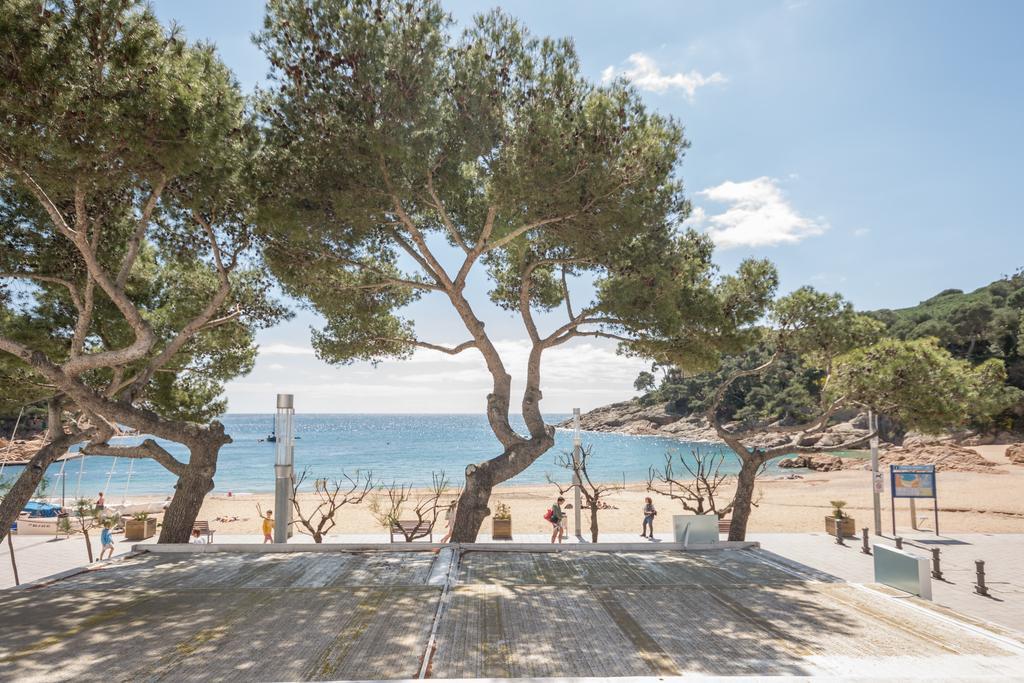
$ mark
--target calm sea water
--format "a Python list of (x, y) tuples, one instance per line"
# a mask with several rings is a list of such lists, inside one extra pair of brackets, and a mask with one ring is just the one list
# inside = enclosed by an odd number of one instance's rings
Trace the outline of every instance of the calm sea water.
[[(497, 455), (501, 451), (483, 415), (296, 414), (295, 470), (310, 466), (312, 477), (335, 478), (344, 471), (371, 470), (377, 479), (417, 485), (430, 484), (431, 473), (443, 470), (456, 487), (462, 480), (465, 466)], [(266, 492), (273, 491), (275, 444), (262, 441), (273, 429), (273, 415), (230, 414), (221, 419), (234, 441), (221, 450), (215, 484), (217, 493)], [(171, 494), (175, 477), (153, 461), (91, 456), (65, 462), (63, 481), (69, 499), (78, 491), (83, 496), (93, 497), (102, 489), (113, 503), (140, 494)], [(591, 476), (596, 480), (645, 481), (650, 465), (661, 466), (667, 449), (689, 454), (691, 448), (714, 449), (727, 453), (723, 471), (736, 472), (739, 462), (722, 446), (686, 443), (666, 438), (583, 432), (583, 444), (594, 446)], [(545, 483), (545, 472), (564, 480), (571, 478), (557, 466), (557, 454), (572, 447), (572, 431), (558, 429), (555, 446), (512, 481), (521, 484)], [(61, 496), (61, 464), (50, 467), (51, 496)], [(180, 459), (188, 459), (187, 450), (177, 444), (161, 442)], [(569, 415), (545, 415), (550, 423), (561, 421)], [(140, 439), (124, 438), (115, 443), (136, 444)], [(6, 475), (16, 475), (20, 468), (8, 467)], [(519, 419), (515, 426), (523, 433), (526, 428)]]

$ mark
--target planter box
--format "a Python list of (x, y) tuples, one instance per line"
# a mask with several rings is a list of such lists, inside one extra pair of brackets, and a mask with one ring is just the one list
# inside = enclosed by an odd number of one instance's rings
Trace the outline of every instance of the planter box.
[(144, 540), (155, 535), (156, 529), (156, 518), (148, 518), (144, 520), (137, 520), (133, 519), (125, 521), (124, 527), (125, 529), (125, 540), (135, 541)]
[[(856, 524), (854, 518), (850, 517), (844, 517), (840, 519), (840, 531), (844, 537), (856, 537)], [(825, 528), (827, 533), (833, 537), (836, 533), (836, 519), (831, 516), (825, 516)]]
[(512, 540), (511, 519), (492, 519), (492, 540)]

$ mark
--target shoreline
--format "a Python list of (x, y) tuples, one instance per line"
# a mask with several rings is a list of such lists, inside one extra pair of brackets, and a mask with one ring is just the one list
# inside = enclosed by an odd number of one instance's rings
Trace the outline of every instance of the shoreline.
[[(748, 529), (750, 533), (823, 531), (831, 500), (846, 500), (846, 510), (855, 520), (856, 529), (871, 525), (872, 513), (871, 474), (869, 470), (845, 470), (830, 472), (790, 470), (788, 474), (773, 474), (759, 478), (754, 497), (760, 501), (752, 511)], [(939, 472), (937, 484), (941, 529), (945, 532), (1020, 533), (1024, 525), (1024, 467), (1008, 464), (1003, 454), (1006, 446), (980, 446), (973, 449), (996, 465), (993, 472)], [(209, 521), (212, 528), (223, 534), (259, 534), (258, 506), (263, 511), (274, 506), (274, 492), (213, 492), (205, 500), (198, 519)], [(550, 526), (542, 517), (558, 493), (552, 484), (503, 484), (495, 487), (491, 500), (492, 511), (498, 503), (507, 503), (512, 510), (513, 533), (550, 533)], [(602, 533), (640, 533), (641, 511), (646, 495), (646, 481), (634, 481), (606, 498), (612, 508), (599, 510), (598, 521)], [(346, 505), (338, 511), (332, 534), (360, 534), (384, 532), (369, 512), (368, 500), (359, 505)], [(688, 514), (678, 502), (650, 493), (659, 512), (655, 522), (656, 532), (671, 530), (673, 514)], [(932, 529), (933, 521), (930, 500), (918, 503), (918, 517), (924, 519), (920, 526), (923, 531)], [(910, 529), (908, 502), (897, 499), (897, 523), (900, 529)], [(891, 523), (890, 500), (887, 491), (882, 497), (883, 528), (888, 531)], [(311, 510), (317, 497), (310, 491), (299, 495), (299, 505)], [(134, 495), (128, 499), (135, 503), (165, 500), (163, 496)], [(583, 510), (583, 531), (589, 530), (589, 510)], [(434, 532), (443, 536), (443, 514)], [(490, 533), (490, 521), (485, 520), (480, 533)], [(726, 488), (719, 498), (727, 500), (732, 492)], [(458, 491), (454, 490), (442, 500), (451, 500)], [(121, 497), (108, 497), (112, 504)]]

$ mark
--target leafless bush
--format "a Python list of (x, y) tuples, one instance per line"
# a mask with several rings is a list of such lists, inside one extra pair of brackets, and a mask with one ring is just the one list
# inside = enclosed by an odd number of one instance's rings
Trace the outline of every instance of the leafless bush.
[(393, 483), (380, 488), (378, 494), (371, 499), (369, 506), (371, 513), (379, 524), (386, 528), (397, 528), (408, 543), (431, 533), (420, 529), (425, 522), (432, 531), (440, 515), (447, 506), (441, 504), (441, 500), (449, 490), (449, 482), (443, 470), (439, 473), (432, 473), (432, 485), (425, 489), (417, 489), (410, 485)]
[[(719, 518), (723, 518), (732, 511), (735, 504), (735, 495), (722, 505), (720, 495), (729, 489), (729, 475), (720, 472), (726, 456), (718, 451), (706, 452), (694, 448), (691, 452), (693, 463), (689, 462), (680, 452), (666, 452), (664, 469), (649, 468), (647, 490), (680, 502), (685, 510), (698, 514), (716, 514)], [(673, 465), (674, 458), (678, 460), (688, 475), (686, 479), (676, 478)], [(762, 464), (757, 475), (764, 472), (766, 464)], [(752, 502), (755, 507), (759, 501)]]
[(555, 481), (550, 475), (546, 474), (547, 480), (558, 488), (560, 495), (564, 495), (570, 491), (579, 483), (581, 493), (586, 502), (585, 506), (590, 508), (590, 525), (592, 542), (598, 542), (598, 510), (602, 508), (602, 498), (613, 492), (623, 490), (625, 484), (599, 483), (594, 483), (589, 476), (588, 467), (593, 451), (593, 446), (581, 447), (580, 457), (577, 463), (571, 451), (564, 451), (558, 456), (557, 465), (573, 473), (573, 484), (564, 486)]
[(292, 521), (300, 533), (311, 536), (315, 543), (322, 543), (324, 537), (337, 524), (336, 515), (343, 506), (360, 504), (374, 489), (375, 485), (371, 470), (364, 473), (358, 470), (353, 477), (343, 471), (341, 479), (331, 480), (318, 478), (314, 482), (314, 490), (317, 500), (314, 508), (305, 512), (299, 500), (299, 488), (309, 476), (308, 466), (295, 481), (293, 485), (291, 500), (296, 519)]

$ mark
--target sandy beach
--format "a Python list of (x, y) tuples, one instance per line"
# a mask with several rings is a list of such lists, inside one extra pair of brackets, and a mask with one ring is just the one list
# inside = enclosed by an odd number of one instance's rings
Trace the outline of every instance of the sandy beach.
[[(871, 503), (870, 472), (866, 471), (810, 472), (798, 470), (801, 480), (768, 475), (759, 479), (757, 490), (761, 500), (751, 515), (750, 532), (806, 532), (823, 530), (823, 517), (830, 511), (829, 500), (846, 500), (846, 512), (856, 519), (857, 528), (871, 525)], [(999, 464), (997, 473), (940, 472), (937, 481), (941, 532), (1024, 533), (1024, 467), (1009, 464), (1004, 457), (1005, 446), (981, 446), (974, 449), (986, 458)], [(268, 493), (227, 495), (218, 493), (207, 497), (199, 518), (209, 520), (212, 527), (226, 534), (259, 534), (258, 506), (265, 510), (273, 507), (273, 495)], [(491, 506), (501, 501), (512, 507), (513, 533), (543, 533), (551, 529), (542, 516), (558, 493), (553, 485), (503, 485), (495, 489)], [(599, 515), (600, 530), (610, 532), (639, 532), (645, 483), (628, 483), (626, 490), (611, 494), (607, 500), (614, 509), (601, 510)], [(365, 503), (341, 509), (333, 534), (378, 533), (382, 531)], [(653, 496), (659, 515), (656, 521), (656, 531), (669, 531), (672, 514), (685, 514), (680, 504), (663, 497)], [(916, 507), (921, 529), (933, 529), (931, 501), (920, 501)], [(897, 523), (900, 528), (910, 528), (909, 502), (897, 500)], [(889, 529), (891, 522), (888, 491), (882, 497), (884, 529)], [(312, 494), (302, 494), (300, 503), (312, 509), (316, 497)], [(584, 510), (584, 529), (589, 529), (588, 510)], [(486, 521), (483, 531), (489, 533), (490, 524)], [(237, 521), (219, 521), (232, 518), (237, 517)]]

